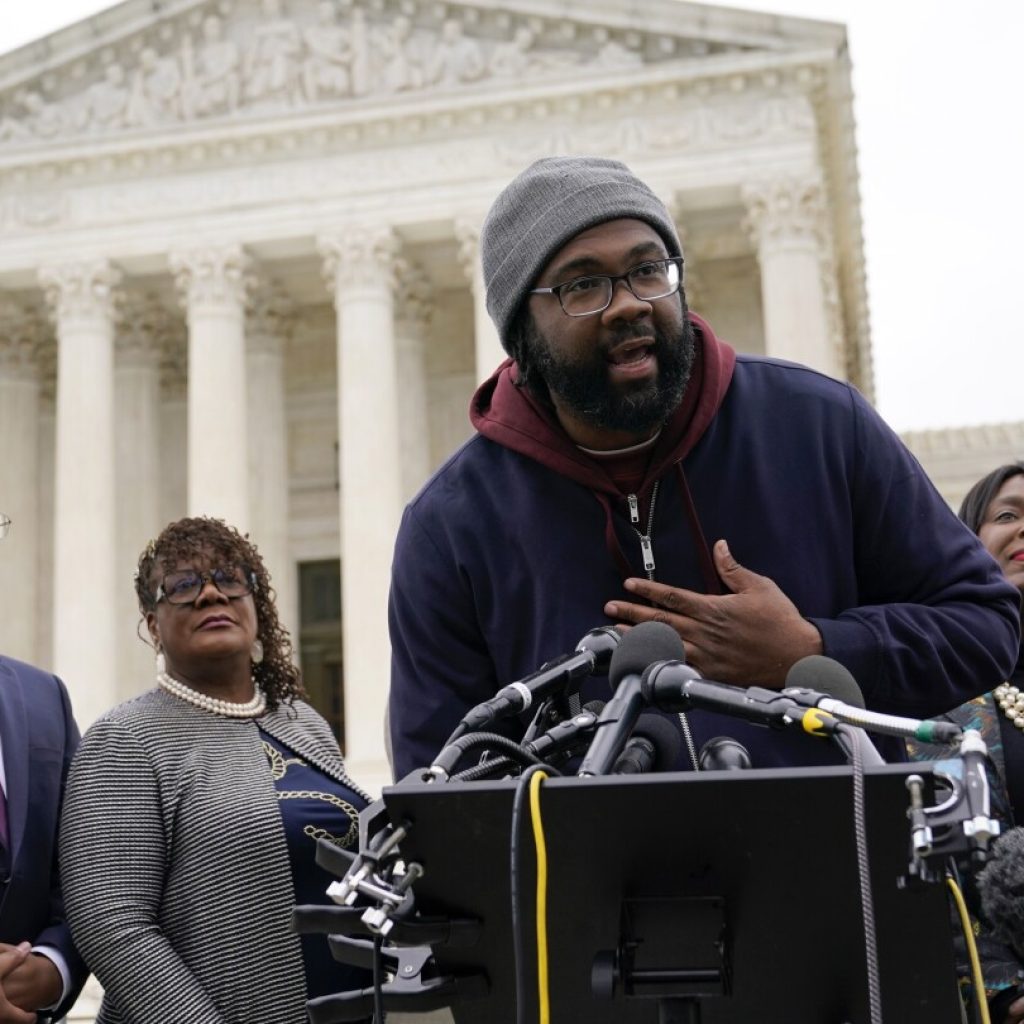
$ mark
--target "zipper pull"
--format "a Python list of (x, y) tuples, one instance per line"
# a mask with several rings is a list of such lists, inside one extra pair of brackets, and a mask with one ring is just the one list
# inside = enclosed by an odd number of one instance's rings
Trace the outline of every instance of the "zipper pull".
[(632, 524), (638, 524), (640, 520), (638, 500), (635, 494), (626, 495), (629, 508), (630, 520)]
[(644, 564), (644, 570), (648, 572), (653, 572), (655, 568), (655, 563), (653, 553), (653, 548), (651, 539), (649, 535), (639, 535)]

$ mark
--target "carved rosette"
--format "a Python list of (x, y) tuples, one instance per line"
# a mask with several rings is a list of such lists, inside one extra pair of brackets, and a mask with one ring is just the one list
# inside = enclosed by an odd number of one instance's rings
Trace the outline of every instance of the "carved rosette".
[(46, 333), (46, 326), (43, 318), (34, 310), (8, 298), (0, 298), (0, 377), (7, 379), (28, 380), (37, 381), (40, 375), (40, 352)]
[(335, 297), (343, 290), (356, 289), (385, 289), (393, 293), (397, 285), (396, 262), (398, 251), (398, 241), (392, 229), (386, 226), (354, 225), (318, 239), (317, 246), (324, 263), (323, 270), (328, 291)]
[(742, 198), (747, 210), (747, 215), (744, 223), (756, 247), (762, 252), (774, 248), (815, 247), (820, 245), (826, 234), (825, 206), (821, 183), (812, 180), (786, 179), (747, 185), (742, 190)]
[(255, 288), (246, 312), (246, 334), (247, 344), (251, 352), (269, 355), (280, 355), (294, 328), (294, 305), (279, 283), (260, 281)]
[(249, 271), (251, 261), (240, 245), (230, 244), (223, 246), (208, 246), (176, 251), (170, 254), (169, 262), (184, 307), (190, 313), (201, 311), (242, 310), (252, 281)]
[(41, 267), (38, 275), (51, 313), (58, 328), (85, 323), (110, 323), (115, 321), (119, 312), (120, 298), (116, 290), (121, 278), (120, 272), (105, 260), (93, 260)]

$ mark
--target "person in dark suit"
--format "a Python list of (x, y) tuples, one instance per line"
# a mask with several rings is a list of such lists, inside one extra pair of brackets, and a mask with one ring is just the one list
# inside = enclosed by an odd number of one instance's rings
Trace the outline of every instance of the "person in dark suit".
[(0, 1023), (30, 1024), (37, 1020), (55, 1019), (69, 1011), (89, 974), (72, 941), (65, 919), (58, 875), (56, 848), (57, 830), (66, 777), (80, 738), (65, 687), (58, 677), (0, 654)]

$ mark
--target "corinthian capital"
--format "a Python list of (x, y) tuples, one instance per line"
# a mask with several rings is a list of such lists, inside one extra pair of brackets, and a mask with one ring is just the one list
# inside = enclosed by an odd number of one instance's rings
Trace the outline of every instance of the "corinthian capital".
[(327, 287), (333, 296), (341, 288), (360, 288), (380, 286), (392, 291), (395, 286), (398, 241), (390, 227), (358, 225), (348, 227), (318, 239), (318, 250), (324, 262), (323, 269)]
[(456, 239), (458, 246), (458, 260), (467, 280), (471, 282), (475, 280), (479, 257), (479, 244), (481, 228), (480, 223), (472, 218), (461, 217), (456, 219), (454, 226)]
[(115, 341), (116, 350), (122, 365), (157, 366), (164, 349), (177, 328), (178, 320), (160, 301), (156, 295), (147, 294), (125, 302)]
[(231, 244), (222, 246), (211, 245), (176, 251), (170, 254), (170, 265), (185, 309), (193, 310), (197, 307), (224, 307), (239, 308), (243, 306), (250, 283), (249, 272), (251, 261), (240, 245)]
[(247, 311), (246, 336), (250, 351), (279, 356), (294, 327), (295, 308), (293, 303), (278, 281), (262, 280), (253, 294)]
[(825, 235), (825, 209), (821, 183), (814, 180), (790, 178), (746, 185), (741, 192), (747, 212), (745, 226), (757, 247), (795, 243), (818, 244)]
[(397, 296), (395, 309), (396, 323), (400, 326), (407, 326), (415, 334), (422, 334), (429, 326), (433, 313), (432, 288), (428, 278), (421, 266), (414, 262), (399, 258), (396, 262), (396, 270), (400, 277), (402, 283)]
[(58, 325), (73, 320), (113, 320), (116, 314), (118, 297), (115, 290), (121, 279), (121, 273), (106, 260), (96, 259), (42, 267), (39, 271), (39, 280), (44, 290), (51, 313)]
[(34, 310), (6, 297), (0, 297), (0, 375), (16, 378), (34, 379), (38, 376), (40, 350), (46, 335), (46, 329), (42, 317)]

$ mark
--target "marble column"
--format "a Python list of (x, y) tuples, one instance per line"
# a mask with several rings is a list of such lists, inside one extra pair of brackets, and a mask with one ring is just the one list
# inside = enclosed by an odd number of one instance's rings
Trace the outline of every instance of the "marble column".
[(402, 496), (405, 501), (411, 499), (425, 482), (430, 472), (430, 435), (428, 411), (428, 390), (426, 350), (426, 335), (432, 312), (430, 283), (419, 266), (409, 263), (404, 266), (401, 273), (402, 284), (396, 299), (395, 336), (396, 344), (398, 391), (401, 403), (400, 432)]
[(285, 393), (284, 348), (293, 324), (293, 310), (286, 296), (276, 286), (264, 284), (254, 298), (249, 310), (246, 327), (248, 358), (250, 535), (258, 546), (272, 578), (280, 621), (296, 640), (298, 624), (297, 578), (289, 547), (289, 493), (288, 438)]
[(480, 225), (474, 220), (464, 218), (456, 220), (455, 227), (456, 236), (459, 246), (459, 260), (467, 279), (471, 285), (474, 308), (474, 342), (476, 378), (478, 383), (488, 379), (507, 355), (501, 344), (496, 327), (487, 311), (482, 266), (479, 256)]
[(188, 396), (188, 514), (217, 516), (244, 533), (249, 529), (247, 379), (245, 333), (245, 307), (248, 259), (237, 244), (219, 247), (211, 246), (173, 253), (170, 260), (186, 309), (189, 335), (188, 352), (189, 381)]
[(58, 344), (57, 363), (54, 518), (53, 669), (68, 685), (79, 726), (83, 729), (117, 701), (116, 630), (116, 506), (114, 432), (114, 290), (121, 275), (105, 261), (99, 260), (42, 268), (39, 275), (55, 317)]
[(357, 226), (319, 240), (329, 288), (333, 294), (337, 316), (339, 423), (339, 465), (346, 736), (343, 743), (354, 775), (374, 787), (388, 779), (383, 740), (390, 657), (387, 624), (387, 600), (394, 542), (402, 509), (400, 413), (393, 316), (395, 237), (389, 228)]
[(148, 632), (140, 626), (141, 615), (132, 581), (141, 551), (161, 530), (160, 501), (162, 463), (160, 459), (160, 358), (164, 337), (170, 329), (171, 316), (155, 297), (147, 296), (125, 307), (115, 340), (114, 382), (116, 435), (115, 446), (115, 470), (118, 499), (116, 509), (117, 579), (118, 699), (125, 700), (154, 685), (154, 653), (148, 642)]
[(745, 186), (741, 194), (747, 210), (746, 225), (756, 246), (761, 272), (766, 354), (798, 362), (837, 377), (843, 376), (842, 340), (837, 335), (828, 296), (835, 291), (827, 277), (832, 263), (825, 258), (829, 237), (821, 184), (799, 179), (782, 179)]
[(43, 328), (38, 318), (29, 310), (11, 300), (0, 300), (0, 481), (0, 512), (9, 516), (13, 523), (9, 536), (0, 543), (0, 595), (0, 653), (28, 662), (41, 661), (36, 643), (40, 588), (39, 546), (40, 377), (38, 361), (38, 344)]

